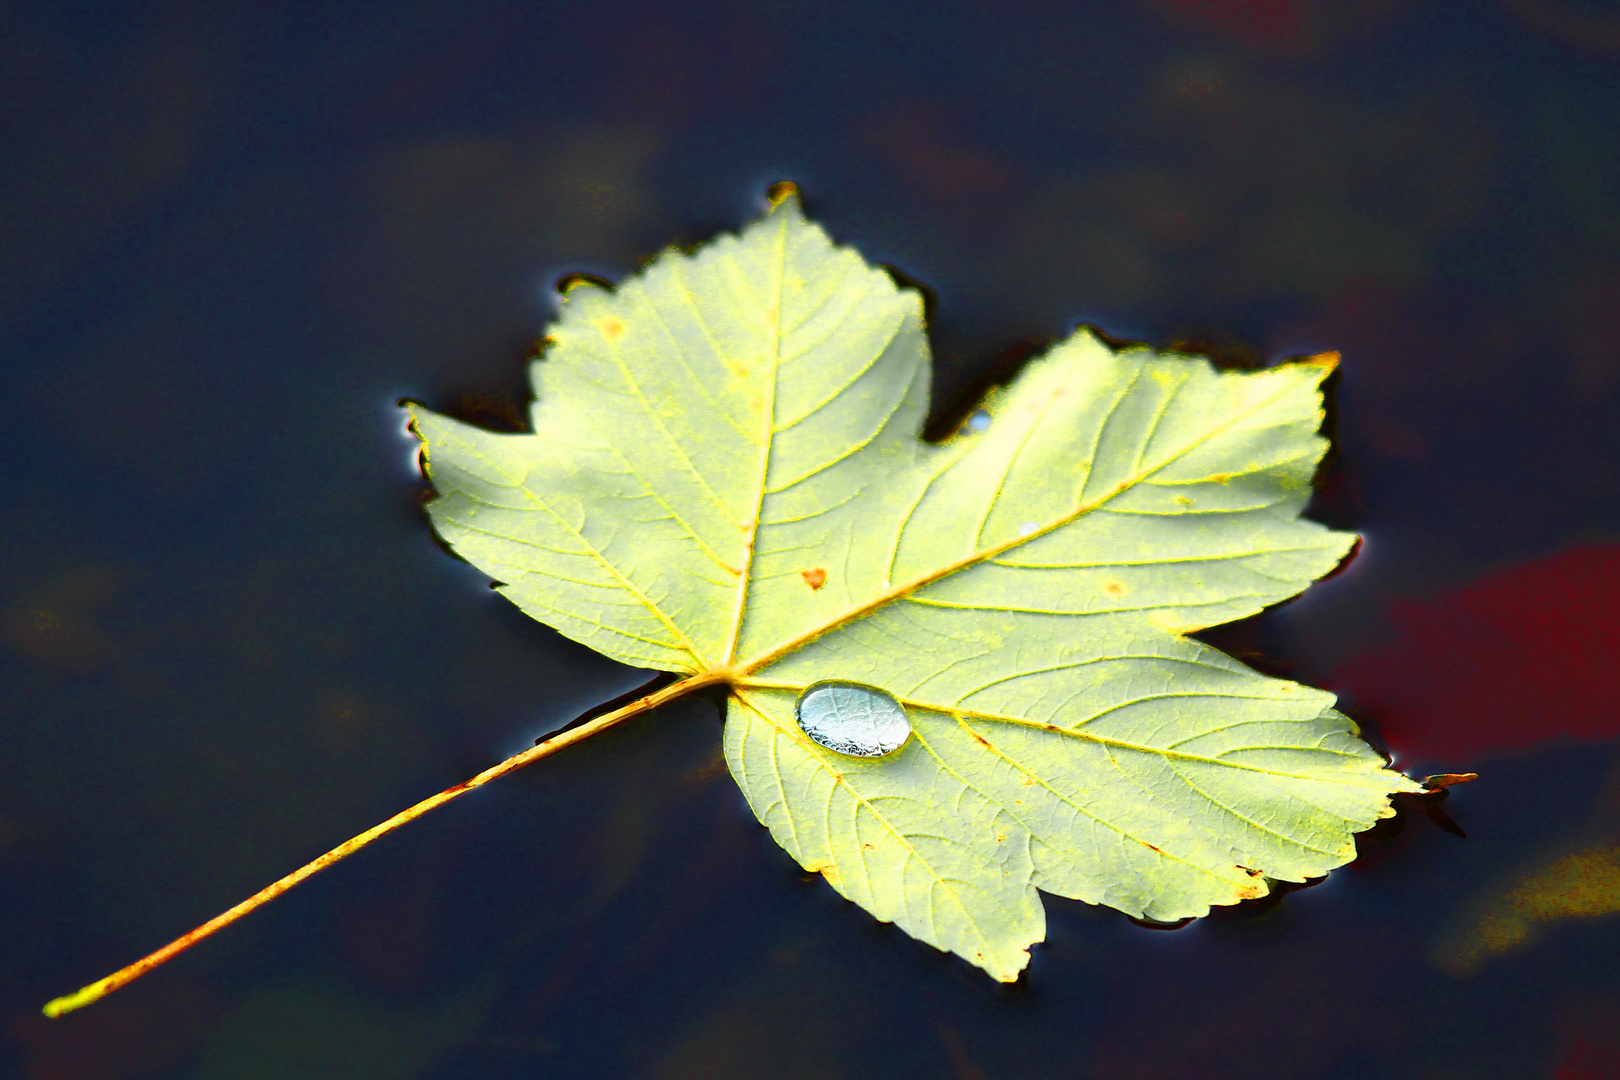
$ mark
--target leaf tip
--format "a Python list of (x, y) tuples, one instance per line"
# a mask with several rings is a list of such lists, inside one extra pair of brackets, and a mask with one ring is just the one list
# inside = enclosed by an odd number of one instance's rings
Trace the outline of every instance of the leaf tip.
[(423, 413), (428, 411), (427, 406), (417, 400), (406, 397), (398, 400), (395, 405), (406, 413), (405, 422), (405, 429), (408, 434), (419, 440), (425, 448), (427, 439), (420, 429), (420, 421)]
[(805, 868), (809, 873), (822, 875), (830, 885), (836, 889), (840, 885), (841, 877), (834, 862), (826, 859), (809, 864), (805, 864)]
[(786, 202), (798, 202), (800, 195), (800, 190), (794, 182), (787, 180), (782, 180), (770, 185), (766, 193), (767, 202), (770, 210), (774, 211)]
[(1447, 773), (1432, 775), (1421, 781), (1423, 788), (1431, 791), (1444, 789), (1478, 779), (1478, 773)]
[(598, 289), (608, 292), (613, 292), (613, 284), (603, 277), (586, 273), (569, 273), (560, 278), (555, 285), (556, 292), (565, 299), (577, 289), (586, 288)]
[(1025, 946), (1007, 960), (1011, 962), (1000, 963), (985, 957), (983, 953), (976, 953), (972, 960), (974, 964), (987, 972), (998, 982), (1009, 985), (1018, 983), (1024, 978), (1031, 960), (1031, 951), (1029, 946)]
[(1330, 372), (1337, 368), (1341, 359), (1341, 354), (1336, 351), (1327, 351), (1302, 358), (1298, 363), (1309, 366), (1315, 366), (1324, 369), (1324, 373)]

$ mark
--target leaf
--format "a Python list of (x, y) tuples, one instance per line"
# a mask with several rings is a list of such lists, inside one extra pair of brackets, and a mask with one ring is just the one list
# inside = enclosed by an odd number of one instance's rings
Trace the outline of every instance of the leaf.
[[(791, 192), (760, 222), (687, 255), (669, 251), (617, 289), (570, 288), (544, 357), (534, 364), (533, 434), (494, 434), (418, 409), (414, 419), (437, 496), (428, 509), (439, 533), (528, 614), (618, 661), (687, 675), (677, 687), (728, 686), (725, 758), (755, 813), (798, 862), (875, 916), (1012, 981), (1045, 931), (1037, 888), (1157, 920), (1176, 920), (1267, 893), (1270, 882), (1315, 878), (1354, 857), (1353, 834), (1390, 813), (1388, 793), (1422, 788), (1385, 765), (1325, 692), (1261, 675), (1186, 635), (1288, 598), (1339, 563), (1355, 537), (1299, 519), (1324, 442), (1319, 388), (1332, 356), (1245, 374), (1215, 371), (1206, 360), (1134, 348), (1115, 353), (1085, 330), (1060, 344), (984, 405), (990, 419), (938, 446), (919, 439), (928, 403), (929, 362), (919, 298), (805, 221)], [(809, 739), (794, 718), (798, 693), (828, 679), (880, 687), (903, 703), (915, 734), (896, 752), (872, 759), (839, 754)]]

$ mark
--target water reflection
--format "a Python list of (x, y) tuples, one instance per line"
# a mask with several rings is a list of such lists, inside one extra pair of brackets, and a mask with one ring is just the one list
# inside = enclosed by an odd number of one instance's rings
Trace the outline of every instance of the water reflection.
[(1620, 844), (1608, 841), (1557, 857), (1521, 876), (1450, 933), (1435, 952), (1436, 963), (1459, 976), (1473, 973), (1494, 955), (1526, 947), (1545, 929), (1541, 925), (1620, 913)]
[(1389, 615), (1394, 628), (1387, 642), (1334, 671), (1330, 682), (1353, 705), (1378, 718), (1381, 730), (1402, 761), (1435, 763), (1478, 762), (1482, 755), (1528, 747), (1551, 739), (1620, 739), (1620, 718), (1609, 676), (1613, 651), (1620, 638), (1620, 544), (1576, 547), (1545, 558), (1496, 571), (1469, 584), (1425, 599), (1397, 601)]

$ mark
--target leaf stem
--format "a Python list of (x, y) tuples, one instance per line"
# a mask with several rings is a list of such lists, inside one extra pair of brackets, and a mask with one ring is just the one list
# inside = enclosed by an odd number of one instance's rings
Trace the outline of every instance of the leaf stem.
[(620, 722), (696, 690), (730, 680), (730, 672), (723, 669), (702, 672), (672, 684), (577, 727), (567, 729), (532, 748), (511, 757), (469, 779), (421, 801), (329, 851), (149, 955), (76, 992), (50, 1001), (43, 1008), (44, 1015), (55, 1018), (94, 1002), (162, 964), (217, 931), (234, 922), (322, 870), (350, 856), (385, 835), (469, 791), (523, 767)]

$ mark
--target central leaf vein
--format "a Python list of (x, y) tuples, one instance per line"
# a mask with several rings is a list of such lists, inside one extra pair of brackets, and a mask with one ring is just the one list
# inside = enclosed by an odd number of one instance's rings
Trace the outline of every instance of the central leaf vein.
[(768, 374), (767, 392), (759, 410), (763, 433), (760, 443), (758, 470), (752, 503), (752, 519), (746, 527), (744, 570), (736, 586), (736, 601), (729, 628), (729, 637), (724, 656), (727, 664), (734, 660), (747, 604), (759, 534), (764, 515), (764, 505), (769, 478), (777, 393), (780, 375), (787, 234), (784, 227), (777, 228), (775, 258), (774, 306), (767, 311), (771, 329), (770, 352), (766, 359)]

